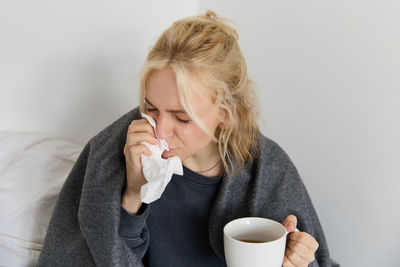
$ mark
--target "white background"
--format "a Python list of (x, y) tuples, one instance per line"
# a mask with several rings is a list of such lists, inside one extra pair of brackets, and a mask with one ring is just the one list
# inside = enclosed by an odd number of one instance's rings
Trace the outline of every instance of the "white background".
[(196, 14), (210, 8), (220, 15), (231, 19), (238, 24), (241, 48), (247, 60), (249, 74), (257, 86), (261, 104), (260, 126), (263, 133), (279, 143), (293, 160), (305, 182), (324, 229), (332, 257), (343, 266), (399, 266), (397, 255), (400, 251), (400, 190), (399, 159), (400, 141), (400, 2), (387, 0), (275, 1), (213, 1), (207, 0), (175, 1), (92, 1), (86, 0), (54, 1), (0, 1), (0, 130), (15, 131), (44, 132), (83, 144), (99, 131), (136, 106), (138, 74), (149, 48), (164, 29), (177, 19)]

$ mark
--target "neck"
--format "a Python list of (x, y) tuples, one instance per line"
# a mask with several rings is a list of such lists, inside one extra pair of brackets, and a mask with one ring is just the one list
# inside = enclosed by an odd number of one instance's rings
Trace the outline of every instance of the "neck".
[(204, 172), (197, 172), (200, 174), (207, 177), (218, 177), (222, 175), (223, 169), (223, 165), (221, 159), (213, 168)]
[(223, 166), (221, 158), (218, 149), (217, 145), (210, 141), (210, 144), (198, 153), (195, 155), (184, 160), (183, 163), (184, 165), (195, 172), (205, 176), (212, 177), (219, 176), (222, 172)]

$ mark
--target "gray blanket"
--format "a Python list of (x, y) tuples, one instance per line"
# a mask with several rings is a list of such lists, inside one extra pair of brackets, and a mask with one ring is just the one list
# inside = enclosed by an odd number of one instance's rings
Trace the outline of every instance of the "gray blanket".
[[(39, 260), (38, 266), (143, 266), (140, 260), (119, 235), (121, 192), (125, 183), (126, 172), (125, 160), (123, 152), (128, 126), (132, 120), (141, 118), (139, 108), (136, 107), (100, 132), (87, 143), (69, 174), (56, 203)], [(260, 134), (258, 137), (260, 154), (259, 158), (239, 174), (229, 177), (224, 172), (219, 192), (209, 217), (209, 239), (212, 247), (217, 255), (224, 260), (223, 241), (223, 227), (227, 222), (240, 217), (254, 216), (270, 218), (282, 222), (290, 213), (298, 217), (298, 229), (309, 233), (316, 238), (320, 246), (316, 253), (316, 259), (310, 266), (337, 266), (330, 258), (325, 238), (316, 213), (301, 179), (295, 167), (287, 155), (275, 142)]]

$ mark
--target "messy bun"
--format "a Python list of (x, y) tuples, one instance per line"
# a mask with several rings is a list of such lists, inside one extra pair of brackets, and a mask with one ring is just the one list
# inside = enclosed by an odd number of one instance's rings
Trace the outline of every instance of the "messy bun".
[(217, 14), (213, 11), (211, 10), (207, 10), (205, 14), (208, 18), (212, 19), (216, 19), (217, 18)]
[(228, 25), (227, 23), (229, 23), (235, 25), (235, 27), (238, 27), (234, 22), (226, 18), (219, 17), (214, 11), (210, 10), (206, 10), (204, 17), (212, 21), (225, 32), (229, 35), (233, 37), (235, 40), (236, 42), (239, 38), (239, 36), (236, 30)]
[[(257, 97), (247, 73), (246, 63), (238, 44), (238, 32), (231, 26), (236, 24), (228, 19), (220, 17), (212, 10), (207, 10), (204, 14), (186, 18), (173, 22), (171, 26), (163, 32), (149, 53), (141, 75), (140, 90), (139, 98), (141, 111), (144, 112), (144, 98), (147, 78), (152, 70), (170, 68), (175, 74), (180, 101), (190, 118), (202, 129), (207, 133), (214, 142), (218, 143), (219, 152), (223, 162), (225, 171), (230, 175), (239, 172), (246, 163), (250, 163), (258, 154), (256, 140), (259, 130), (257, 123), (258, 109)], [(217, 128), (216, 132), (211, 134), (188, 104), (188, 88), (185, 83), (189, 74), (205, 87), (216, 107), (225, 114), (225, 118), (218, 118), (223, 124), (223, 128)]]

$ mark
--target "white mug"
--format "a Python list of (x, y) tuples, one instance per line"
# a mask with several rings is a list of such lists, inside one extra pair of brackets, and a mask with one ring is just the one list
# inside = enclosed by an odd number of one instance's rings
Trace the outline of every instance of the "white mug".
[(226, 224), (223, 230), (224, 234), (224, 249), (226, 262), (228, 267), (245, 267), (249, 266), (254, 267), (281, 267), (283, 262), (286, 245), (286, 237), (288, 233), (282, 224), (273, 220), (257, 217), (247, 217), (234, 220)]

